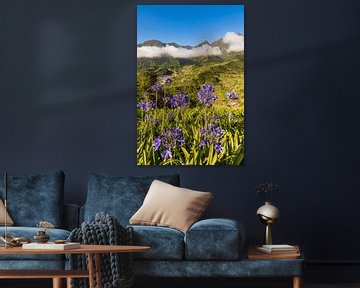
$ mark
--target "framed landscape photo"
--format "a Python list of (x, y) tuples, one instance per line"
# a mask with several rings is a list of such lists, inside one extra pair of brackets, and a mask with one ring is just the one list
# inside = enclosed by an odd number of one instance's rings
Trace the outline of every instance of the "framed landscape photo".
[(244, 5), (137, 5), (137, 165), (241, 165), (244, 161)]

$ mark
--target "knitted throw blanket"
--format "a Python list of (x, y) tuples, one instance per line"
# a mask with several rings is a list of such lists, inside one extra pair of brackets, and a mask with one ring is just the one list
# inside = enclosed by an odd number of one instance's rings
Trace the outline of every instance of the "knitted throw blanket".
[[(94, 222), (88, 223), (85, 222), (81, 224), (81, 228), (74, 229), (70, 234), (69, 238), (70, 242), (80, 242), (81, 244), (114, 245), (133, 245), (133, 231), (132, 227), (125, 228), (120, 225), (115, 218), (103, 212), (96, 214)], [(133, 257), (132, 253), (110, 253), (108, 254), (101, 254), (101, 265), (102, 287), (105, 288), (127, 288), (132, 287), (134, 283), (133, 266)], [(78, 270), (86, 270), (88, 261), (87, 255), (81, 254), (71, 254), (67, 256), (70, 261), (70, 268)], [(88, 279), (79, 279), (73, 279), (71, 283), (71, 288), (89, 288)]]

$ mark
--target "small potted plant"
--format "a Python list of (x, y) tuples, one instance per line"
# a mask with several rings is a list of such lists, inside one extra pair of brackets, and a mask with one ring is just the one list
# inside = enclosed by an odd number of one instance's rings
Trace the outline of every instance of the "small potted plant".
[(53, 224), (47, 221), (40, 221), (37, 225), (37, 227), (41, 228), (44, 230), (39, 230), (36, 235), (33, 236), (33, 239), (38, 243), (47, 243), (50, 238), (47, 234), (48, 229), (51, 229), (55, 227)]

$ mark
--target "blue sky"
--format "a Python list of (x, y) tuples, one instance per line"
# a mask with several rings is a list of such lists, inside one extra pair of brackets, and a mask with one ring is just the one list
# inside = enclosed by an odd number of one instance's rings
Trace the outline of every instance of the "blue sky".
[(244, 5), (137, 5), (137, 43), (141, 43), (147, 40), (156, 39), (165, 42), (175, 42), (181, 45), (189, 45), (194, 46), (205, 40), (211, 42), (223, 37), (226, 32), (237, 32), (244, 33)]

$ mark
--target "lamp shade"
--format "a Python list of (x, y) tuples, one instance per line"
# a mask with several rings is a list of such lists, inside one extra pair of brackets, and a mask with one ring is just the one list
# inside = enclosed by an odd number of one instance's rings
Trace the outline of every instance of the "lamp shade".
[(274, 221), (280, 217), (280, 213), (278, 208), (272, 205), (271, 206), (271, 202), (265, 202), (265, 205), (264, 205), (259, 208), (258, 207), (257, 214), (258, 216), (262, 216)]

